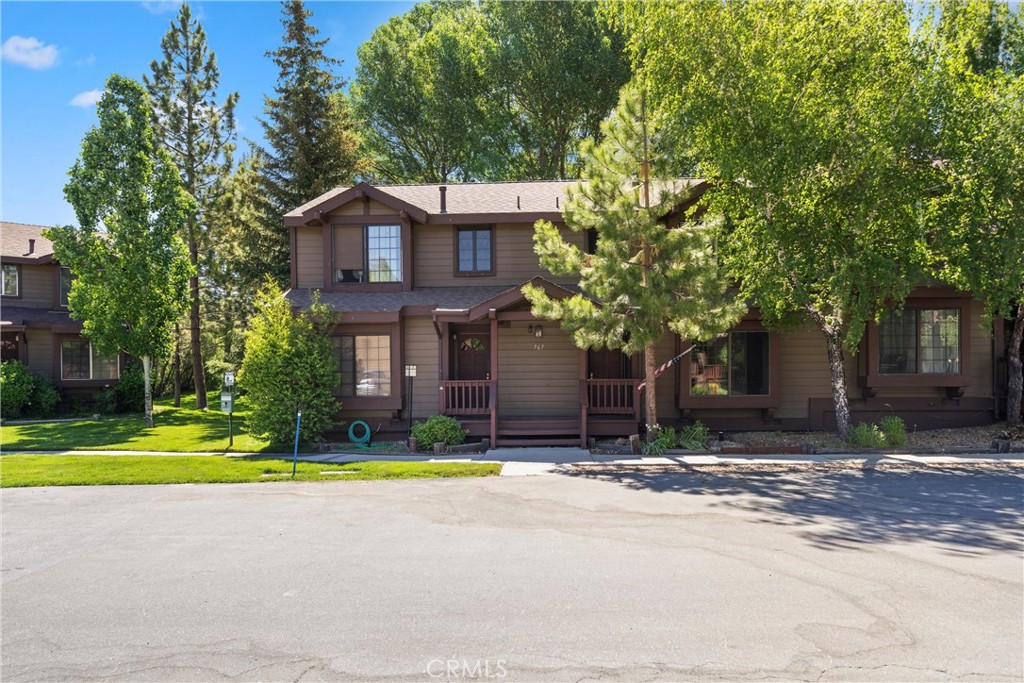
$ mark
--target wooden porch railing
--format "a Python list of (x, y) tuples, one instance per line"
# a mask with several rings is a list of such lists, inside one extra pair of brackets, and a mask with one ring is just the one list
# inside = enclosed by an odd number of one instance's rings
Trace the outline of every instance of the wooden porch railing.
[(491, 386), (492, 380), (442, 380), (440, 384), (441, 402), (441, 413), (447, 415), (485, 415), (489, 413), (495, 393)]
[(628, 379), (591, 379), (586, 381), (587, 405), (589, 414), (613, 414), (638, 415), (639, 403), (636, 387), (636, 380)]

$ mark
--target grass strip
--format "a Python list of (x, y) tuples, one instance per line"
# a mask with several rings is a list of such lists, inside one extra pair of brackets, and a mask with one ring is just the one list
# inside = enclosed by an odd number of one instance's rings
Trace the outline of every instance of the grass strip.
[[(230, 483), (291, 481), (292, 461), (257, 457), (189, 456), (119, 456), (7, 455), (0, 457), (0, 487), (107, 485)], [(500, 464), (459, 462), (455, 463), (369, 461), (342, 464), (299, 461), (295, 480), (318, 481), (444, 478), (492, 476), (500, 473)], [(347, 471), (352, 473), (342, 476), (321, 473)]]

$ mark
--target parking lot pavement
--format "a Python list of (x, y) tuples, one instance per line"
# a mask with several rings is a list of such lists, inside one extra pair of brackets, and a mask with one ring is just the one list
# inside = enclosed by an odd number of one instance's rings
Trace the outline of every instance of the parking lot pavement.
[(4, 680), (584, 680), (786, 679), (791, 680), (1020, 680), (1024, 678), (1022, 580), (1024, 481), (1019, 471), (938, 471), (715, 475), (608, 470), (549, 476), (455, 480), (21, 489), (2, 491), (2, 663)]

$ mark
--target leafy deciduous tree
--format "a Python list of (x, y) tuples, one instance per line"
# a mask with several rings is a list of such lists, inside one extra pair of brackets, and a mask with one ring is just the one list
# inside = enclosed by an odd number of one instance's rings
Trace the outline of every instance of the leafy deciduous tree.
[(851, 422), (845, 370), (845, 351), (856, 347), (870, 318), (907, 295), (925, 259), (918, 200), (933, 177), (930, 161), (921, 150), (928, 128), (920, 70), (907, 15), (899, 2), (836, 3), (825, 0), (776, 0), (769, 2), (624, 3), (617, 17), (625, 27), (633, 58), (658, 107), (670, 117), (678, 135), (677, 158), (697, 160), (695, 171), (713, 184), (705, 199), (710, 211), (726, 215), (730, 226), (726, 263), (740, 280), (742, 295), (760, 308), (766, 324), (776, 326), (796, 316), (809, 318), (826, 339), (838, 431), (845, 438)]
[(201, 24), (193, 18), (188, 3), (182, 3), (179, 13), (161, 42), (162, 59), (151, 63), (152, 77), (144, 76), (144, 82), (152, 100), (154, 112), (153, 125), (159, 143), (170, 152), (181, 174), (185, 190), (195, 199), (196, 210), (189, 217), (182, 236), (188, 246), (189, 256), (196, 273), (189, 282), (191, 347), (192, 367), (197, 409), (207, 408), (207, 395), (201, 339), (200, 276), (204, 275), (205, 266), (200, 257), (205, 250), (207, 240), (205, 215), (212, 205), (231, 166), (234, 147), (234, 109), (239, 95), (232, 93), (220, 104), (217, 98), (219, 74), (214, 54), (208, 50), (205, 32)]
[(580, 348), (621, 348), (626, 354), (644, 353), (646, 418), (649, 427), (657, 423), (655, 345), (667, 328), (684, 338), (705, 340), (725, 331), (740, 319), (747, 306), (727, 296), (728, 280), (719, 266), (714, 247), (715, 226), (681, 219), (678, 226), (666, 227), (665, 218), (686, 202), (691, 193), (686, 182), (671, 178), (659, 150), (665, 142), (658, 125), (647, 114), (644, 95), (635, 87), (626, 86), (616, 109), (602, 126), (603, 142), (585, 141), (582, 148), (583, 182), (571, 189), (563, 214), (567, 226), (574, 231), (596, 230), (597, 239), (594, 254), (587, 254), (562, 238), (557, 226), (544, 220), (536, 223), (534, 243), (542, 265), (556, 275), (579, 275), (582, 294), (559, 300), (549, 298), (541, 288), (529, 286), (523, 289), (537, 316), (560, 321)]
[(56, 258), (77, 274), (69, 295), (69, 309), (73, 318), (83, 320), (83, 332), (99, 352), (108, 355), (124, 352), (142, 359), (145, 378), (145, 414), (147, 426), (152, 426), (151, 368), (153, 359), (167, 358), (172, 345), (172, 327), (187, 305), (187, 282), (195, 274), (180, 236), (195, 208), (195, 202), (182, 186), (180, 175), (169, 153), (157, 144), (151, 125), (152, 109), (143, 86), (123, 76), (111, 76), (97, 108), (99, 124), (86, 133), (79, 158), (70, 171), (64, 194), (75, 211), (80, 227), (62, 226), (45, 233), (53, 241)]

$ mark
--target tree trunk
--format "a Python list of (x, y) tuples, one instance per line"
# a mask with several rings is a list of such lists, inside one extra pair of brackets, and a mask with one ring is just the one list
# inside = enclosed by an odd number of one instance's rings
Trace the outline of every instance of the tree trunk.
[(1022, 372), (1021, 346), (1024, 339), (1024, 300), (1018, 303), (1008, 354), (1008, 378), (1007, 423), (1008, 427), (1016, 427), (1021, 425), (1022, 394), (1024, 392), (1024, 378)]
[(650, 442), (655, 436), (653, 426), (658, 424), (657, 411), (657, 399), (655, 387), (657, 365), (655, 351), (655, 344), (651, 343), (644, 347), (645, 384), (644, 388), (645, 396), (645, 413), (647, 429), (646, 437)]
[(173, 363), (173, 379), (174, 407), (180, 407), (181, 403), (181, 360), (180, 337), (180, 325), (175, 322), (175, 347)]
[(850, 427), (851, 415), (845, 375), (845, 355), (840, 334), (823, 330), (826, 340), (836, 419), (838, 435), (843, 439), (847, 438)]
[(146, 428), (153, 428), (153, 410), (151, 380), (151, 359), (148, 355), (141, 358), (144, 372), (144, 409)]
[[(198, 275), (190, 279), (189, 283), (190, 291), (190, 315), (192, 366), (194, 385), (196, 393), (196, 409), (207, 409), (207, 391), (205, 373), (202, 356)], [(193, 265), (198, 267), (198, 250), (194, 241), (190, 246), (190, 255)]]

